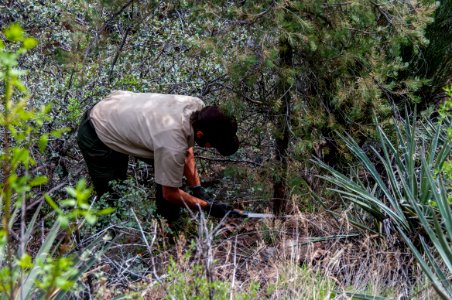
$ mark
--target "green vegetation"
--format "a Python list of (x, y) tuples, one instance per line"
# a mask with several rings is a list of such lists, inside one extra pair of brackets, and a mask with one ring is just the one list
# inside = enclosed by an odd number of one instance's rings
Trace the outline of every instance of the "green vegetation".
[[(444, 113), (451, 100), (449, 98), (444, 105), (440, 119), (436, 124), (428, 120), (417, 120), (415, 114), (412, 119), (408, 116), (401, 122), (395, 120), (396, 141), (392, 143), (376, 120), (379, 140), (379, 150), (373, 148), (373, 155), (378, 158), (374, 163), (352, 138), (343, 136), (342, 137), (352, 153), (360, 160), (368, 174), (364, 182), (357, 178), (350, 178), (318, 160), (318, 164), (330, 172), (332, 176), (323, 176), (326, 180), (334, 184), (334, 190), (350, 201), (370, 214), (377, 222), (375, 231), (382, 230), (384, 220), (389, 220), (393, 230), (397, 230), (407, 245), (441, 297), (448, 300), (452, 295), (449, 277), (452, 271), (452, 254), (450, 244), (452, 236), (451, 186), (450, 175), (451, 140), (450, 131), (452, 119), (450, 112)], [(384, 167), (384, 172), (377, 172), (378, 165)], [(416, 126), (418, 121), (421, 127)]]
[(3, 84), (2, 111), (0, 118), (3, 140), (0, 158), (2, 169), (2, 181), (0, 185), (0, 196), (2, 224), (0, 235), (0, 290), (4, 299), (26, 299), (31, 298), (48, 299), (52, 297), (60, 297), (70, 290), (79, 276), (93, 265), (96, 259), (91, 253), (95, 247), (96, 243), (91, 244), (78, 254), (82, 257), (77, 257), (76, 253), (53, 255), (60, 247), (57, 237), (61, 227), (66, 228), (77, 218), (84, 218), (90, 223), (94, 223), (98, 215), (106, 214), (109, 210), (97, 212), (89, 209), (88, 199), (92, 190), (87, 188), (84, 180), (80, 180), (75, 189), (68, 186), (67, 193), (71, 197), (61, 202), (61, 206), (73, 208), (62, 210), (48, 194), (44, 194), (45, 199), (56, 210), (58, 217), (49, 230), (38, 248), (30, 249), (29, 241), (37, 232), (36, 222), (41, 212), (42, 202), (31, 218), (27, 214), (27, 200), (35, 196), (35, 188), (45, 185), (48, 181), (47, 176), (32, 174), (29, 169), (37, 164), (30, 150), (35, 146), (42, 154), (47, 146), (49, 137), (60, 137), (64, 130), (56, 130), (41, 135), (39, 131), (45, 121), (49, 119), (50, 106), (44, 106), (39, 108), (27, 109), (29, 94), (19, 76), (27, 74), (18, 68), (19, 57), (37, 45), (37, 40), (26, 36), (20, 25), (13, 24), (2, 31), (8, 41), (0, 43), (0, 79)]
[[(400, 298), (419, 299), (451, 298), (452, 191), (451, 126), (452, 97), (450, 19), (451, 1), (337, 1), (333, 0), (195, 1), (116, 0), (110, 1), (37, 1), (25, 0), (0, 3), (0, 206), (0, 299), (335, 299), (339, 298), (368, 299)], [(239, 119), (240, 151), (227, 159), (210, 150), (196, 149), (198, 172), (212, 197), (246, 210), (278, 213), (282, 217), (272, 220), (206, 219), (204, 215), (186, 210), (179, 224), (169, 224), (155, 217), (153, 167), (131, 159), (127, 181), (113, 185), (120, 199), (109, 209), (105, 199), (95, 197), (75, 137), (80, 116), (109, 92), (114, 89), (192, 95), (222, 107)]]

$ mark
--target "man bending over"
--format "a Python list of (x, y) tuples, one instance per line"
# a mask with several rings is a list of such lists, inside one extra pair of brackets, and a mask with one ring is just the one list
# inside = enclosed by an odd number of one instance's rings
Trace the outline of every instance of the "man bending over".
[[(214, 147), (223, 155), (230, 155), (236, 152), (240, 144), (236, 135), (237, 124), (235, 119), (227, 116), (217, 107), (207, 106), (198, 98), (189, 96), (146, 93), (137, 93), (125, 91), (115, 91), (84, 114), (78, 132), (77, 141), (81, 150), (96, 192), (99, 197), (110, 191), (109, 181), (126, 179), (129, 154), (154, 166), (156, 189), (156, 197), (157, 213), (165, 218), (170, 222), (178, 219), (181, 207), (187, 207), (197, 210), (198, 206), (214, 217), (222, 217), (232, 210), (230, 206), (210, 201), (201, 185), (195, 164), (193, 148), (195, 142), (201, 147)], [(193, 195), (181, 190), (183, 176), (185, 176)]]

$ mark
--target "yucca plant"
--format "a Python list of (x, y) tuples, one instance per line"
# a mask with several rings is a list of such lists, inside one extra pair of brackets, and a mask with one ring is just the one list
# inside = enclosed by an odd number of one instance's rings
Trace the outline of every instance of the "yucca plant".
[(428, 120), (422, 120), (425, 125), (419, 126), (415, 113), (412, 118), (407, 117), (402, 121), (394, 120), (395, 137), (394, 141), (388, 136), (375, 118), (379, 148), (372, 148), (372, 152), (379, 164), (383, 167), (384, 171), (378, 171), (377, 165), (361, 147), (348, 135), (340, 135), (353, 155), (358, 159), (369, 175), (365, 180), (350, 177), (341, 173), (319, 160), (315, 162), (328, 172), (328, 175), (321, 177), (334, 185), (332, 189), (341, 195), (345, 199), (350, 201), (370, 214), (378, 223), (382, 224), (384, 220), (389, 220), (407, 245), (437, 292), (444, 299), (452, 298), (451, 276), (452, 272), (452, 253), (451, 249), (452, 235), (452, 223), (450, 193), (450, 178), (441, 171), (446, 162), (450, 160), (451, 148), (450, 138), (447, 133), (451, 123), (450, 113), (435, 123)]
[[(12, 257), (8, 257), (6, 249), (9, 245), (5, 243), (0, 244), (0, 267), (9, 265), (12, 267), (3, 267), (0, 276), (0, 299), (64, 299), (70, 293), (78, 279), (97, 262), (99, 255), (101, 255), (105, 249), (101, 235), (81, 250), (65, 255), (57, 255), (56, 252), (59, 248), (62, 239), (58, 238), (61, 232), (60, 222), (56, 221), (47, 233), (35, 255), (33, 257), (25, 252), (17, 251), (17, 254)], [(30, 221), (26, 224), (26, 232), (20, 239), (28, 241), (38, 228), (37, 223), (37, 218), (41, 212), (42, 205), (39, 205)], [(16, 221), (15, 218), (18, 214), (13, 212), (13, 218), (11, 219), (10, 226)], [(10, 259), (14, 259), (14, 263), (9, 263)]]

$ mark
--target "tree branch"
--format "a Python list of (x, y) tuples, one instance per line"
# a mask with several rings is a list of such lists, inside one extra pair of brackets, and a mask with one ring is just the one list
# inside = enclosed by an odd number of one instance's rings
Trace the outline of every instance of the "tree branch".
[(130, 25), (126, 30), (120, 45), (117, 50), (114, 58), (110, 67), (108, 80), (110, 84), (111, 83), (113, 78), (113, 73), (114, 67), (124, 46), (129, 33), (130, 32), (132, 27)]
[(99, 34), (104, 31), (110, 22), (112, 21), (123, 12), (126, 8), (132, 4), (134, 0), (129, 0), (126, 4), (122, 6), (120, 10), (113, 14), (108, 20), (104, 22), (103, 26), (97, 31), (96, 31), (95, 35), (93, 39), (90, 43), (85, 52), (83, 63), (84, 63), (86, 59), (89, 55), (92, 49), (96, 43), (97, 43)]
[(256, 166), (262, 167), (262, 164), (253, 161), (247, 160), (237, 160), (222, 158), (209, 157), (196, 155), (195, 156), (196, 159), (201, 159), (209, 161), (221, 162), (238, 163), (243, 163), (250, 164)]

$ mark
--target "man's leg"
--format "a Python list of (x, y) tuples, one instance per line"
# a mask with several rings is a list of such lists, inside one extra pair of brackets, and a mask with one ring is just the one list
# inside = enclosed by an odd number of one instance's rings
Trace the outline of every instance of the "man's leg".
[[(124, 154), (115, 151), (107, 147), (98, 137), (89, 119), (89, 111), (84, 114), (78, 131), (77, 140), (78, 144), (88, 168), (88, 171), (94, 186), (96, 192), (99, 198), (100, 197), (107, 192), (114, 194), (109, 184), (110, 181), (115, 180), (122, 180), (126, 179), (128, 160), (128, 156)], [(119, 196), (113, 195), (110, 204), (114, 205), (113, 200)]]
[[(164, 199), (162, 185), (155, 183), (155, 187), (156, 209), (156, 213), (163, 217), (167, 220), (169, 224), (176, 222), (179, 218), (181, 209), (177, 206)], [(154, 168), (154, 163), (153, 159), (141, 158), (136, 158), (151, 166)]]
[(163, 217), (167, 220), (169, 224), (171, 224), (179, 220), (180, 214), (180, 208), (177, 206), (164, 199), (162, 185), (156, 183), (156, 206), (156, 210), (157, 214)]

